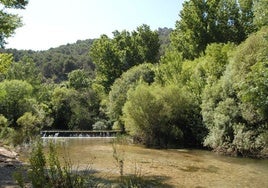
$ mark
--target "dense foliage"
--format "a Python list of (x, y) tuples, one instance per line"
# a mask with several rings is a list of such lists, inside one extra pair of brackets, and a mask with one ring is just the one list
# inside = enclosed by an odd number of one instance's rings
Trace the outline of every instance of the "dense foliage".
[(122, 109), (127, 99), (127, 93), (129, 89), (134, 88), (142, 81), (148, 83), (153, 83), (154, 79), (154, 75), (153, 66), (152, 64), (144, 63), (145, 64), (138, 65), (133, 67), (126, 72), (122, 74), (120, 78), (117, 78), (113, 84), (109, 93), (109, 99), (107, 103), (107, 113), (110, 119), (110, 120), (114, 122), (114, 128), (119, 128), (124, 130), (124, 125), (122, 121)]
[(104, 93), (108, 93), (112, 84), (114, 83), (115, 79), (120, 77), (123, 72), (134, 66), (145, 62), (152, 63), (156, 63), (160, 46), (157, 32), (151, 31), (149, 26), (145, 25), (139, 26), (137, 30), (130, 33), (126, 31), (119, 32), (115, 30), (113, 39), (108, 38), (106, 35), (102, 35), (99, 39), (94, 42), (90, 51), (90, 55), (96, 65), (96, 82), (103, 91)]
[(267, 91), (268, 87), (267, 82), (267, 58), (268, 52), (266, 47), (268, 43), (267, 37), (268, 29), (264, 27), (263, 29), (249, 37), (245, 42), (238, 46), (230, 58), (230, 62), (227, 66), (223, 76), (217, 80), (214, 84), (208, 84), (205, 88), (203, 93), (202, 112), (204, 122), (209, 129), (209, 133), (205, 140), (204, 144), (216, 149), (225, 150), (229, 152), (235, 152), (235, 154), (248, 155), (259, 155), (263, 152), (267, 152), (268, 131), (267, 122), (268, 118), (267, 107)]
[(125, 123), (126, 128), (129, 132), (136, 139), (150, 147), (168, 147), (173, 146), (177, 147), (186, 146), (196, 146), (202, 140), (198, 140), (203, 133), (202, 127), (199, 123), (198, 118), (194, 119), (195, 112), (195, 104), (191, 95), (187, 95), (183, 90), (183, 89), (175, 85), (171, 85), (163, 87), (156, 85), (149, 86), (145, 84), (141, 84), (134, 89), (129, 91), (128, 95), (128, 99), (124, 106), (123, 110), (124, 114), (123, 118)]
[(17, 135), (22, 133), (24, 141), (28, 141), (41, 129), (106, 129), (112, 128), (121, 129), (132, 136), (137, 141), (151, 147), (198, 147), (205, 146), (226, 153), (234, 155), (268, 157), (268, 68), (268, 52), (267, 3), (263, 0), (254, 1), (250, 0), (241, 1), (221, 0), (203, 1), (189, 0), (184, 2), (179, 21), (177, 21), (175, 31), (165, 28), (152, 31), (148, 25), (142, 25), (132, 32), (126, 31), (115, 31), (112, 39), (103, 34), (99, 39), (82, 41), (46, 51), (37, 52), (31, 51), (3, 50), (0, 56), (0, 124), (1, 136), (8, 135), (15, 141), (19, 142)]
[(205, 51), (206, 47), (209, 43), (217, 42), (222, 43), (230, 42), (239, 43), (246, 39), (247, 35), (253, 32), (255, 28), (253, 24), (253, 0), (241, 0), (237, 1), (229, 0), (215, 0), (207, 1), (193, 0), (185, 1), (183, 5), (183, 9), (180, 13), (181, 18), (176, 24), (176, 28), (172, 35), (172, 43), (174, 47), (182, 53), (183, 57), (189, 59), (193, 59), (198, 56)]
[(63, 45), (56, 48), (52, 48), (48, 50), (44, 51), (21, 50), (11, 49), (0, 49), (0, 52), (13, 54), (14, 59), (15, 63), (20, 61), (25, 57), (32, 59), (32, 60), (38, 68), (42, 74), (42, 79), (45, 79), (46, 81), (59, 83), (68, 79), (68, 74), (74, 70), (79, 69), (83, 69), (87, 72), (93, 74), (95, 67), (91, 59), (88, 54), (91, 46), (94, 40), (89, 39), (87, 40), (78, 40), (76, 43), (72, 44)]

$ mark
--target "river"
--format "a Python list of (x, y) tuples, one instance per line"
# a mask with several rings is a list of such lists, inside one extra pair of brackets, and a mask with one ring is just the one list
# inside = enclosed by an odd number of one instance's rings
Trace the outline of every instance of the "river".
[[(237, 158), (218, 155), (209, 151), (199, 150), (177, 149), (162, 150), (150, 149), (130, 144), (122, 145), (115, 145), (117, 153), (124, 160), (124, 173), (126, 174), (139, 172), (142, 176), (160, 179), (164, 183), (173, 187), (246, 187), (263, 188), (268, 186), (268, 160), (260, 160), (244, 158)], [(58, 145), (58, 150), (60, 157), (69, 158), (77, 168), (87, 168), (94, 169), (101, 172), (107, 176), (119, 174), (119, 172), (116, 161), (113, 157), (113, 149), (111, 138), (55, 138)], [(54, 138), (45, 138), (49, 140)]]

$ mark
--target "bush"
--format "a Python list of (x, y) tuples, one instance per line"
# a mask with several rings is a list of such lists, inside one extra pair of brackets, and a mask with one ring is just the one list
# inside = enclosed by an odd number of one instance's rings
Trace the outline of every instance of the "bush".
[(7, 136), (10, 131), (8, 125), (8, 121), (1, 113), (0, 116), (0, 138), (3, 139), (7, 138)]
[(120, 78), (117, 78), (113, 84), (109, 93), (109, 100), (107, 104), (107, 114), (111, 121), (113, 121), (115, 125), (115, 127), (124, 131), (124, 127), (122, 121), (121, 122), (122, 114), (122, 109), (127, 99), (127, 93), (131, 88), (135, 88), (138, 84), (140, 80), (150, 84), (154, 81), (154, 76), (153, 65), (151, 64), (145, 63), (140, 65), (132, 67), (132, 68), (122, 74)]
[(107, 121), (106, 123), (103, 119), (102, 121), (98, 121), (94, 124), (92, 126), (94, 131), (95, 130), (106, 130), (108, 126), (107, 125)]
[(222, 76), (217, 78), (212, 84), (207, 84), (203, 92), (202, 101), (202, 114), (204, 122), (209, 131), (204, 143), (204, 145), (229, 154), (254, 157), (264, 157), (267, 152), (267, 143), (265, 140), (268, 128), (267, 124), (268, 116), (268, 109), (267, 92), (268, 86), (267, 77), (268, 73), (267, 64), (267, 49), (268, 41), (267, 28), (263, 28), (263, 29), (253, 34), (244, 42), (238, 46), (229, 58), (230, 63), (226, 65), (226, 69)]
[(178, 147), (188, 145), (195, 146), (201, 143), (201, 138), (204, 136), (203, 133), (202, 125), (198, 123), (195, 110), (196, 107), (192, 100), (191, 96), (186, 94), (182, 89), (175, 85), (171, 85), (163, 87), (157, 85), (151, 86), (140, 84), (135, 90), (131, 90), (128, 94), (128, 99), (124, 106), (123, 110), (124, 114), (123, 119), (125, 123), (126, 129), (132, 136), (149, 147), (168, 147), (173, 146)]
[(20, 136), (23, 137), (26, 142), (32, 141), (38, 134), (41, 128), (41, 121), (38, 117), (34, 115), (30, 112), (25, 112), (24, 115), (19, 118), (18, 117), (17, 123), (20, 127), (22, 135)]
[(25, 184), (25, 182), (30, 182), (34, 188), (62, 188), (60, 187), (69, 188), (75, 188), (92, 187), (96, 186), (91, 176), (87, 174), (85, 175), (73, 170), (71, 163), (65, 161), (64, 165), (61, 164), (58, 157), (55, 146), (51, 142), (49, 146), (48, 158), (45, 157), (44, 149), (42, 145), (41, 141), (38, 141), (33, 147), (29, 161), (30, 163), (29, 168), (26, 172), (26, 178), (23, 174), (22, 175), (23, 171), (19, 171), (14, 174), (15, 179), (22, 188)]

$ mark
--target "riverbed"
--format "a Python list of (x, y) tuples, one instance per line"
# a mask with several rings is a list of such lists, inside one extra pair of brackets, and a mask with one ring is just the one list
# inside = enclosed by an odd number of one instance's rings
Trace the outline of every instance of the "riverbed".
[(113, 156), (114, 153), (122, 159), (124, 163), (124, 174), (131, 174), (138, 173), (142, 176), (161, 180), (162, 183), (171, 187), (247, 187), (268, 187), (268, 160), (262, 160), (230, 157), (218, 155), (210, 151), (183, 149), (170, 149), (166, 150), (150, 149), (131, 144), (114, 144), (111, 138), (49, 138), (43, 141), (53, 140), (58, 146), (58, 151), (61, 158), (70, 159), (73, 165), (81, 169), (93, 169), (102, 176), (119, 176), (119, 171), (118, 164)]

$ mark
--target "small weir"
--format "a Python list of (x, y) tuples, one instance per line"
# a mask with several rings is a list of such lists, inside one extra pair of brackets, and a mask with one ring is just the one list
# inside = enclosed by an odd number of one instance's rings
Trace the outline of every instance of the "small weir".
[(45, 131), (41, 131), (40, 133), (43, 138), (52, 137), (81, 137), (85, 138), (96, 137), (115, 137), (123, 133), (122, 132), (121, 130), (43, 130)]

